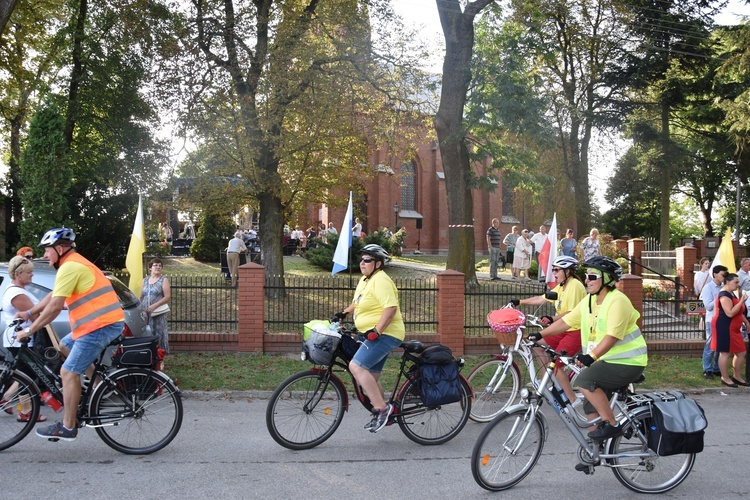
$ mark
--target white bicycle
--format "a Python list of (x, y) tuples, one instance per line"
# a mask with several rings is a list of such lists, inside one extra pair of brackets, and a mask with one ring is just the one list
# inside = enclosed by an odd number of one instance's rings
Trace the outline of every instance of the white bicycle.
[[(537, 370), (534, 360), (536, 355), (532, 350), (533, 342), (523, 341), (523, 331), (526, 326), (520, 325), (515, 327), (515, 331), (497, 331), (504, 328), (493, 326), (502, 349), (500, 353), (474, 367), (467, 379), (474, 393), (470, 416), (473, 421), (484, 423), (490, 421), (517, 400), (524, 378), (516, 359), (524, 364), (532, 384), (538, 383)], [(528, 323), (532, 327), (544, 328), (536, 315), (524, 315)], [(568, 373), (569, 378), (574, 387), (575, 378), (582, 369), (573, 365)], [(510, 304), (502, 309), (511, 309)], [(573, 355), (577, 353), (564, 353)]]

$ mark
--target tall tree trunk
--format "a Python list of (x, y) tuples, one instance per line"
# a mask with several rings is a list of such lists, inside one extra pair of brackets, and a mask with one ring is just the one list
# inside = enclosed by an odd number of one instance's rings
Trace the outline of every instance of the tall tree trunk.
[(464, 124), (464, 108), (471, 77), (470, 66), (474, 40), (474, 17), (493, 0), (476, 0), (467, 4), (462, 14), (459, 0), (436, 0), (446, 44), (446, 53), (444, 61), (440, 105), (434, 121), (439, 141), (447, 192), (449, 232), (449, 249), (446, 267), (464, 273), (466, 283), (476, 284), (475, 250), (472, 195), (469, 181), (471, 169)]
[(7, 24), (19, 0), (2, 0), (0, 3), (0, 36), (4, 31), (5, 27)]
[(72, 54), (72, 59), (73, 67), (71, 71), (71, 75), (68, 96), (68, 106), (64, 131), (64, 137), (69, 149), (72, 145), (73, 141), (73, 136), (78, 116), (78, 91), (84, 76), (83, 59), (83, 41), (85, 37), (85, 24), (88, 13), (88, 5), (87, 0), (79, 0), (79, 6), (74, 33), (74, 42)]
[(660, 187), (661, 191), (660, 198), (661, 217), (660, 226), (660, 250), (665, 251), (670, 250), (670, 201), (672, 186), (672, 154), (670, 126), (670, 105), (666, 102), (661, 105), (661, 129), (662, 153), (661, 166), (662, 166)]

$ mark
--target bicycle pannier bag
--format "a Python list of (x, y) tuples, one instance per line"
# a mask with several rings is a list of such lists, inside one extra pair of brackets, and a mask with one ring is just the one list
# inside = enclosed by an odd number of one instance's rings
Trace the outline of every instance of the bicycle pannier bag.
[(695, 400), (685, 397), (682, 393), (675, 391), (648, 393), (647, 395), (652, 401), (652, 417), (648, 431), (648, 446), (661, 456), (691, 453), (698, 453), (703, 451), (705, 429), (708, 424), (703, 410)]
[(458, 365), (453, 358), (450, 350), (447, 346), (436, 345), (426, 348), (422, 353), (422, 362), (420, 366), (421, 384), (421, 398), (425, 406), (437, 406), (456, 402), (460, 400), (462, 393)]
[(321, 325), (315, 325), (311, 331), (307, 339), (303, 343), (303, 350), (307, 355), (307, 359), (315, 364), (328, 365), (332, 360), (341, 341), (341, 334)]
[(125, 338), (113, 354), (112, 361), (113, 366), (118, 368), (123, 367), (155, 367), (159, 360), (158, 351), (159, 336), (149, 336), (145, 337), (133, 337)]
[(358, 350), (361, 344), (356, 341), (355, 339), (348, 335), (342, 335), (341, 339), (341, 343), (339, 347), (340, 352), (343, 358), (348, 362), (352, 359)]

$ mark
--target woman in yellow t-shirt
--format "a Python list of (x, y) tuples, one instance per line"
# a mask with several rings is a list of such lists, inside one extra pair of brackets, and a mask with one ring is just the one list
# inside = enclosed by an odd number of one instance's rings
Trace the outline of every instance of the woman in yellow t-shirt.
[(608, 392), (627, 385), (638, 379), (647, 365), (647, 348), (645, 340), (637, 324), (640, 315), (626, 295), (616, 289), (615, 285), (622, 275), (622, 268), (611, 258), (596, 255), (582, 265), (587, 268), (586, 285), (588, 296), (568, 314), (541, 332), (529, 335), (530, 339), (562, 333), (570, 328), (580, 328), (584, 354), (577, 356), (576, 360), (579, 365), (587, 367), (578, 375), (577, 383), (587, 402), (584, 408), (590, 420), (598, 415), (603, 419), (597, 428), (588, 433), (589, 438), (599, 442), (620, 435), (622, 431), (609, 405)]
[(332, 318), (332, 321), (340, 321), (352, 312), (355, 327), (364, 334), (365, 340), (349, 364), (349, 370), (370, 399), (373, 409), (373, 418), (364, 428), (375, 433), (385, 426), (393, 409), (392, 405), (386, 404), (383, 391), (379, 378), (389, 353), (399, 347), (405, 336), (405, 329), (398, 302), (398, 292), (393, 282), (383, 270), (386, 263), (391, 257), (380, 245), (370, 244), (361, 249), (360, 270), (363, 276), (357, 285), (352, 304)]
[[(523, 305), (542, 306), (546, 301), (553, 302), (556, 312), (555, 317), (545, 316), (541, 317), (541, 323), (547, 325), (559, 319), (575, 308), (586, 295), (585, 288), (576, 274), (578, 263), (577, 259), (567, 256), (559, 256), (553, 261), (552, 272), (557, 281), (557, 285), (551, 292), (521, 300), (515, 299), (511, 300), (514, 306)], [(545, 342), (558, 352), (564, 351), (569, 355), (574, 355), (581, 351), (581, 338), (579, 329), (571, 327), (563, 333), (557, 335), (545, 337)], [(562, 364), (558, 363), (555, 369), (555, 375), (570, 401), (577, 401), (575, 393), (568, 378), (564, 373)], [(556, 376), (561, 372), (563, 376)]]

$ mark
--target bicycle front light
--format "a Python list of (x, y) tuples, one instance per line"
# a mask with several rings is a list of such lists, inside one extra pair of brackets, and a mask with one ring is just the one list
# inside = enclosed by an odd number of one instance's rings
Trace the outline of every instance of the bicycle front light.
[(519, 391), (520, 399), (527, 405), (530, 401), (530, 392), (528, 388), (524, 387)]

